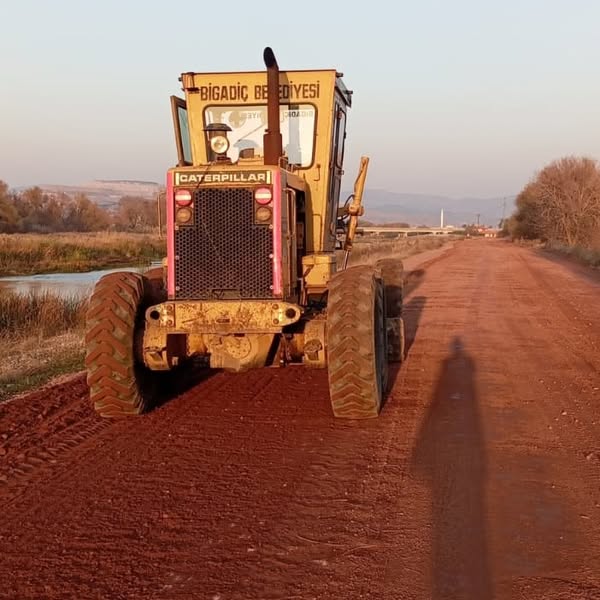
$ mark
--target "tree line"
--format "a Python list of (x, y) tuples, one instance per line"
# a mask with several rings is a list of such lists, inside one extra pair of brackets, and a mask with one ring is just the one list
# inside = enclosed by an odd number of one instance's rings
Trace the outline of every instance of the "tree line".
[(509, 233), (516, 238), (539, 239), (548, 242), (589, 249), (600, 249), (600, 164), (593, 159), (582, 157), (565, 157), (546, 166), (527, 184), (517, 197), (516, 202), (517, 209), (506, 225)]
[[(22, 233), (87, 232), (112, 230), (119, 231), (146, 232), (156, 229), (158, 225), (157, 201), (135, 196), (123, 196), (113, 209), (106, 209), (93, 202), (84, 194), (49, 193), (36, 186), (19, 192), (10, 189), (8, 185), (0, 179), (0, 233)], [(161, 221), (164, 225), (164, 207), (161, 205)]]

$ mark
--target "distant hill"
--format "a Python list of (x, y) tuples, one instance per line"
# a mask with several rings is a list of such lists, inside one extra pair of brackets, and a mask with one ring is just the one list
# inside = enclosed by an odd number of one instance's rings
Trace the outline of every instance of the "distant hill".
[(444, 221), (446, 225), (454, 225), (458, 226), (477, 222), (477, 214), (479, 214), (479, 223), (497, 227), (503, 213), (503, 203), (506, 202), (505, 214), (506, 218), (514, 211), (514, 196), (510, 196), (494, 198), (454, 198), (442, 196), (405, 193), (397, 193), (374, 189), (364, 191), (363, 201), (365, 208), (364, 220), (377, 223), (396, 222), (407, 222), (413, 225), (439, 226), (440, 222), (440, 211), (444, 209)]
[[(388, 191), (377, 189), (369, 189), (364, 192), (365, 220), (374, 223), (407, 222), (413, 225), (436, 226), (440, 224), (440, 210), (444, 210), (444, 224), (457, 226), (477, 222), (477, 214), (479, 213), (479, 223), (496, 227), (503, 214), (503, 203), (506, 202), (505, 214), (506, 218), (514, 211), (514, 196), (490, 198), (454, 198), (443, 196)], [(155, 182), (131, 180), (96, 180), (78, 185), (39, 184), (39, 187), (48, 192), (73, 194), (84, 193), (93, 201), (105, 208), (113, 208), (122, 196), (137, 196), (153, 200), (162, 186)], [(344, 192), (341, 197), (345, 199), (351, 192)]]

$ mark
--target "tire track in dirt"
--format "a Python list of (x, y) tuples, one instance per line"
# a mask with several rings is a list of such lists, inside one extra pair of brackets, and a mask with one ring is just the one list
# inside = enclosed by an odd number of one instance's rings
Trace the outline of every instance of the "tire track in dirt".
[(26, 488), (30, 479), (37, 479), (53, 472), (66, 455), (77, 450), (79, 446), (108, 426), (108, 422), (99, 421), (84, 401), (78, 404), (71, 403), (73, 392), (80, 397), (87, 392), (83, 376), (77, 376), (72, 383), (49, 390), (45, 390), (28, 395), (26, 403), (21, 400), (0, 404), (0, 421), (12, 421), (13, 425), (0, 435), (0, 454), (2, 461), (0, 468), (0, 505), (4, 503), (7, 497), (13, 497)]

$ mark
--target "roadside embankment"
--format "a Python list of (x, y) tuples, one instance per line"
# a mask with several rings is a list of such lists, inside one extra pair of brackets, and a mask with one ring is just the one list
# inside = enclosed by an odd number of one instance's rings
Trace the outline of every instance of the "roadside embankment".
[(546, 243), (545, 249), (568, 257), (586, 265), (591, 266), (596, 268), (600, 268), (600, 247), (596, 249), (590, 248), (586, 248), (579, 246), (572, 246), (556, 243)]

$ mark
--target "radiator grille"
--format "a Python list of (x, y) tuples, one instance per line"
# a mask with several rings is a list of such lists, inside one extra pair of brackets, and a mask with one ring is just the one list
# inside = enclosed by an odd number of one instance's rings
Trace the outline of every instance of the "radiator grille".
[(192, 226), (182, 226), (175, 233), (175, 275), (176, 299), (247, 299), (272, 297), (272, 260), (270, 256), (273, 251), (272, 230), (267, 226), (254, 224), (254, 207), (253, 190), (248, 188), (204, 188), (194, 191), (194, 221)]

